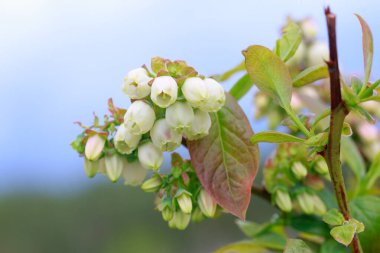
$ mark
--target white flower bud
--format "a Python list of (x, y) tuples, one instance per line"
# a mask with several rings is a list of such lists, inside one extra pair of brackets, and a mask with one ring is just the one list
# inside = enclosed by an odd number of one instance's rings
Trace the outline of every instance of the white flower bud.
[(184, 96), (189, 103), (194, 107), (199, 107), (204, 104), (205, 104), (208, 98), (208, 90), (205, 81), (198, 77), (193, 77), (186, 79), (182, 87), (182, 91)]
[(295, 162), (292, 167), (291, 169), (293, 173), (298, 180), (301, 180), (305, 178), (307, 174), (307, 170), (305, 166), (300, 162)]
[(301, 24), (301, 28), (303, 32), (305, 39), (310, 41), (311, 40), (315, 39), (316, 36), (318, 31), (317, 25), (310, 19), (305, 19)]
[(308, 57), (307, 55), (309, 65), (312, 66), (322, 64), (324, 63), (324, 61), (329, 59), (329, 52), (328, 48), (326, 44), (322, 42), (316, 42), (309, 48), (308, 53)]
[(189, 225), (191, 217), (191, 214), (188, 214), (181, 211), (176, 211), (172, 219), (174, 223), (176, 228), (180, 230), (183, 230)]
[(213, 199), (210, 194), (209, 194), (203, 189), (202, 188), (198, 197), (198, 205), (202, 213), (207, 217), (208, 217), (212, 218), (215, 214), (217, 205), (215, 201)]
[(328, 166), (326, 162), (324, 161), (326, 160), (320, 159), (316, 164), (314, 168), (319, 174), (324, 175), (329, 173)]
[(124, 124), (121, 124), (118, 129), (115, 135), (114, 140), (115, 147), (120, 153), (125, 154), (129, 154), (133, 152), (137, 147), (141, 138), (141, 135), (135, 135), (129, 132), (126, 128)]
[(105, 164), (107, 175), (112, 182), (116, 182), (119, 178), (121, 175), (126, 163), (125, 162), (124, 158), (117, 154), (112, 154), (114, 155), (106, 156), (105, 159)]
[(165, 119), (161, 119), (156, 121), (153, 127), (150, 132), (151, 139), (154, 145), (156, 146), (163, 151), (172, 151), (179, 147), (181, 144), (182, 139), (182, 135), (174, 130), (175, 129), (171, 128)]
[(302, 211), (307, 214), (312, 214), (314, 211), (314, 201), (313, 197), (309, 194), (305, 192), (303, 193), (302, 193), (297, 196), (297, 200)]
[(286, 63), (289, 66), (296, 66), (300, 64), (302, 61), (302, 64), (304, 60), (306, 55), (306, 47), (304, 42), (301, 42), (296, 52)]
[(158, 175), (154, 175), (149, 179), (147, 180), (142, 184), (141, 189), (146, 192), (154, 192), (160, 189), (162, 182), (162, 180), (160, 176)]
[(209, 113), (199, 110), (195, 110), (194, 113), (194, 119), (190, 128), (186, 129), (184, 131), (186, 138), (190, 140), (194, 140), (199, 139), (207, 135), (211, 126), (211, 119), (209, 115)]
[(182, 212), (187, 213), (191, 213), (192, 209), (192, 203), (191, 194), (188, 192), (184, 190), (181, 189), (177, 192), (176, 197), (177, 203), (178, 203)]
[(160, 107), (165, 108), (169, 106), (175, 102), (177, 98), (178, 92), (178, 86), (174, 78), (173, 78), (169, 76), (159, 76), (161, 77), (156, 77), (153, 82), (151, 89), (151, 98), (154, 103)]
[(314, 194), (312, 197), (314, 202), (314, 213), (318, 215), (322, 215), (326, 213), (327, 210), (325, 205), (324, 203), (318, 195)]
[(167, 122), (172, 128), (178, 132), (182, 132), (185, 129), (191, 127), (191, 125), (194, 119), (194, 113), (192, 108), (190, 104), (186, 102), (175, 102), (173, 105), (169, 106), (166, 110), (165, 117)]
[(169, 206), (166, 206), (162, 209), (161, 214), (162, 212), (162, 216), (165, 221), (169, 221), (173, 219), (174, 212), (173, 211)]
[(275, 194), (275, 202), (278, 207), (283, 211), (286, 212), (290, 212), (292, 209), (292, 204), (291, 199), (288, 192), (281, 190), (277, 190)]
[(155, 171), (159, 169), (163, 162), (163, 155), (162, 151), (151, 142), (148, 142), (143, 144), (138, 147), (138, 157), (141, 164), (144, 168), (149, 169), (155, 170)]
[(151, 79), (148, 75), (146, 69), (142, 68), (138, 68), (129, 72), (125, 78), (124, 81), (122, 88), (123, 92), (132, 99), (140, 99), (145, 97), (149, 95), (151, 89), (148, 83)]
[(223, 88), (218, 82), (211, 78), (207, 78), (203, 81), (207, 84), (206, 85), (208, 93), (208, 97), (206, 101), (200, 107), (201, 110), (208, 112), (215, 112), (219, 111), (224, 104), (225, 102), (225, 93)]
[(94, 135), (89, 137), (86, 144), (85, 149), (85, 155), (88, 160), (92, 161), (97, 160), (100, 156), (103, 150), (105, 143), (106, 140), (97, 134)]
[(130, 162), (126, 161), (126, 164), (123, 170), (123, 171), (122, 175), (125, 181), (125, 185), (137, 186), (141, 184), (144, 180), (147, 174), (147, 169), (143, 168), (139, 161)]
[(100, 160), (95, 161), (91, 161), (85, 158), (84, 159), (84, 165), (85, 171), (88, 177), (90, 178), (94, 177), (99, 170), (99, 164)]
[(151, 106), (146, 103), (142, 101), (134, 101), (128, 109), (124, 117), (124, 122), (126, 129), (130, 132), (135, 135), (140, 135), (148, 132), (152, 127), (154, 123), (156, 118), (155, 113)]

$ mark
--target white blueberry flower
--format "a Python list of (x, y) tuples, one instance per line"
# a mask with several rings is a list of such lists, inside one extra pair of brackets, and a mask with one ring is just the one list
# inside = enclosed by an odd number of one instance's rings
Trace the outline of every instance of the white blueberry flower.
[(182, 212), (191, 214), (190, 213), (192, 212), (192, 202), (191, 195), (189, 192), (180, 189), (177, 193), (176, 195), (176, 199), (179, 206), (182, 211)]
[(212, 218), (215, 214), (217, 205), (215, 201), (213, 199), (210, 194), (209, 194), (203, 189), (202, 189), (199, 194), (198, 199), (198, 205), (202, 213), (207, 217), (208, 217)]
[(298, 195), (297, 196), (297, 200), (300, 207), (303, 212), (307, 214), (312, 214), (314, 211), (314, 201), (313, 196), (305, 192)]
[(112, 182), (116, 182), (119, 178), (120, 177), (125, 166), (126, 165), (125, 160), (123, 157), (117, 154), (113, 154), (105, 157), (105, 163), (106, 171), (107, 175)]
[(191, 127), (191, 125), (194, 119), (194, 113), (192, 108), (190, 104), (186, 102), (175, 102), (173, 105), (169, 106), (166, 110), (165, 117), (168, 124), (174, 129), (179, 132), (181, 132), (185, 129)]
[(312, 66), (322, 64), (324, 63), (324, 61), (329, 59), (329, 50), (327, 44), (326, 44), (322, 42), (315, 42), (315, 43), (311, 45), (308, 51), (307, 57), (309, 65)]
[(192, 77), (187, 79), (186, 79), (182, 87), (182, 91), (184, 96), (189, 103), (194, 107), (196, 108), (201, 106), (202, 105), (207, 101), (208, 97), (208, 90), (205, 81), (198, 77)]
[(172, 151), (179, 147), (181, 144), (182, 139), (182, 135), (169, 126), (169, 125), (165, 119), (161, 119), (156, 121), (150, 132), (151, 139), (154, 145), (163, 151)]
[(124, 124), (121, 124), (118, 129), (115, 135), (114, 140), (115, 147), (120, 153), (125, 154), (129, 154), (133, 152), (137, 147), (141, 138), (141, 135), (135, 135), (129, 132), (126, 128)]
[(96, 134), (89, 137), (86, 143), (85, 150), (85, 155), (88, 160), (92, 161), (96, 160), (100, 157), (102, 152), (104, 148), (105, 142), (106, 140), (99, 135), (97, 134)]
[(326, 213), (327, 209), (325, 204), (324, 203), (318, 195), (315, 194), (313, 195), (312, 196), (314, 203), (314, 213), (318, 215), (322, 215)]
[(187, 139), (192, 140), (200, 139), (201, 138), (207, 135), (208, 135), (210, 127), (211, 127), (211, 119), (209, 113), (205, 112), (201, 110), (198, 109), (194, 111), (194, 119), (190, 128), (186, 129), (185, 129), (184, 133)]
[(303, 32), (305, 39), (310, 41), (314, 39), (315, 39), (316, 36), (318, 31), (317, 25), (310, 19), (305, 19), (301, 24), (301, 28)]
[(148, 75), (146, 69), (142, 68), (138, 68), (129, 72), (125, 78), (124, 81), (122, 88), (123, 92), (127, 95), (132, 99), (140, 99), (145, 97), (149, 95), (150, 93), (151, 88), (148, 83), (151, 79)]
[(282, 211), (286, 212), (290, 212), (292, 209), (292, 204), (291, 199), (288, 192), (283, 190), (277, 190), (275, 194), (275, 200), (276, 204)]
[(123, 170), (122, 175), (125, 181), (125, 185), (137, 186), (141, 184), (144, 180), (145, 179), (147, 174), (147, 169), (143, 168), (139, 161), (130, 162), (126, 161), (126, 164)]
[(88, 177), (90, 178), (94, 177), (99, 170), (99, 162), (100, 160), (95, 161), (91, 161), (86, 158), (84, 158), (84, 165), (85, 171)]
[(166, 108), (175, 102), (177, 98), (178, 94), (178, 86), (174, 78), (173, 78), (169, 76), (159, 76), (161, 77), (156, 77), (153, 82), (151, 89), (151, 98), (154, 103), (160, 107), (165, 108)]
[(178, 230), (183, 230), (189, 225), (191, 217), (191, 214), (185, 213), (181, 211), (176, 211), (178, 212), (175, 212), (173, 217), (171, 221), (170, 223), (169, 221), (169, 226), (174, 224), (170, 224), (171, 222), (174, 223), (175, 228), (180, 229)]
[(307, 173), (307, 168), (300, 162), (295, 162), (291, 168), (292, 171), (295, 176), (298, 180), (301, 180), (306, 177)]
[(138, 157), (141, 164), (144, 168), (149, 169), (156, 171), (159, 169), (163, 162), (163, 154), (161, 150), (151, 142), (146, 142), (138, 147)]
[(223, 88), (218, 82), (211, 78), (206, 78), (204, 81), (206, 85), (208, 93), (208, 97), (205, 103), (201, 104), (200, 109), (207, 112), (215, 112), (219, 111), (224, 104), (225, 102), (225, 93)]
[(134, 101), (128, 109), (124, 117), (124, 124), (127, 130), (131, 133), (135, 135), (140, 135), (148, 132), (152, 127), (154, 123), (156, 118), (155, 113), (151, 106), (146, 103), (142, 101)]

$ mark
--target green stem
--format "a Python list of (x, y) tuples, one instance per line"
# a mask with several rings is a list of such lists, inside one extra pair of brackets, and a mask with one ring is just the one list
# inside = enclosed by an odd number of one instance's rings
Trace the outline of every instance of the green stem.
[(331, 111), (332, 110), (328, 109), (324, 111), (324, 112), (317, 116), (313, 124), (312, 125), (310, 132), (311, 131), (313, 134), (319, 122), (321, 121), (330, 115)]
[(286, 112), (288, 115), (300, 130), (305, 136), (309, 138), (311, 135), (309, 131), (305, 126), (300, 120), (293, 110), (290, 108), (284, 108)]
[[(378, 88), (377, 87), (380, 83), (380, 79), (378, 80), (372, 84), (366, 89), (365, 88), (360, 91), (358, 95), (359, 95), (360, 99), (361, 98), (371, 95), (374, 89)], [(363, 87), (366, 87), (364, 84)]]

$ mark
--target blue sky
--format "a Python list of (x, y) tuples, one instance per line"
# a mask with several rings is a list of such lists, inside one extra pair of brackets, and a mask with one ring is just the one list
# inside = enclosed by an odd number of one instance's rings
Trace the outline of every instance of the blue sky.
[[(68, 144), (81, 131), (71, 122), (78, 120), (89, 123), (93, 111), (102, 116), (106, 111), (107, 98), (113, 97), (116, 104), (127, 107), (128, 101), (121, 91), (122, 78), (129, 70), (150, 62), (152, 56), (185, 60), (203, 74), (208, 75), (222, 72), (238, 63), (242, 60), (241, 50), (252, 44), (260, 44), (272, 47), (278, 35), (280, 26), (288, 15), (299, 18), (308, 16), (314, 18), (320, 29), (319, 37), (326, 40), (323, 7), (329, 2), (312, 0), (284, 1), (267, 0), (263, 1), (232, 1), (118, 0), (99, 1), (57, 0), (0, 0), (0, 112), (2, 117), (0, 131), (0, 193), (31, 188), (38, 191), (66, 190), (91, 184), (83, 172), (81, 160)], [(375, 39), (375, 56), (372, 73), (378, 77), (380, 73), (380, 56), (378, 52), (380, 36), (379, 18), (380, 4), (376, 0), (358, 1), (336, 0), (331, 2), (332, 10), (338, 14), (338, 39), (341, 67), (345, 73), (362, 74), (361, 36), (359, 23), (352, 13), (360, 13), (371, 26)], [(251, 116), (250, 96), (248, 94), (241, 103), (245, 111)], [(253, 122), (255, 131), (263, 129), (263, 123)]]

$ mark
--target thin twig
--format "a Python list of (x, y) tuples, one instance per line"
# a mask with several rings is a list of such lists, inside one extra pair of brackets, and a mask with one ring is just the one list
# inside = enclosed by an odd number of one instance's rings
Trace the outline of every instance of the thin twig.
[[(340, 158), (340, 151), (341, 133), (344, 121), (349, 112), (342, 98), (341, 93), (340, 75), (339, 70), (336, 36), (336, 16), (331, 12), (329, 7), (326, 7), (325, 13), (328, 31), (329, 42), (330, 58), (327, 62), (330, 78), (331, 107), (330, 122), (329, 134), (327, 147), (324, 153), (324, 157), (328, 165), (330, 174), (338, 205), (345, 219), (348, 220), (351, 218), (349, 211), (346, 190), (342, 170)], [(362, 253), (358, 236), (357, 238), (356, 234), (352, 242), (352, 248), (354, 253)]]

